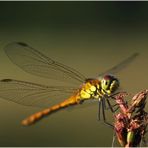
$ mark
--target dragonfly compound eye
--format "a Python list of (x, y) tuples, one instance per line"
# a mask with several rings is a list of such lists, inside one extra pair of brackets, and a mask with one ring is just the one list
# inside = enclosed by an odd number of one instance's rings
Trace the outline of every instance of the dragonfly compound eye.
[(116, 79), (114, 79), (111, 83), (110, 85), (110, 89), (111, 93), (115, 92), (119, 87), (119, 81)]
[(101, 86), (103, 90), (109, 94), (112, 93), (117, 90), (119, 86), (119, 83), (118, 78), (117, 80), (114, 76), (110, 75), (105, 75), (101, 81)]

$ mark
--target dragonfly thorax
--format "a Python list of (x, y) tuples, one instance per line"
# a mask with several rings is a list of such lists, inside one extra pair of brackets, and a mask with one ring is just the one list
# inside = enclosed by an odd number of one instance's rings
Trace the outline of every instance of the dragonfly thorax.
[(96, 79), (87, 79), (83, 85), (80, 90), (80, 96), (82, 100), (84, 100), (92, 98), (98, 98), (99, 96), (98, 95), (98, 91), (100, 87), (100, 81), (99, 81)]
[(114, 76), (110, 75), (105, 75), (103, 78), (99, 79), (87, 79), (80, 90), (80, 96), (82, 100), (90, 99), (93, 98), (98, 99), (103, 97), (107, 95), (107, 96), (113, 93), (118, 89), (119, 85), (119, 81)]

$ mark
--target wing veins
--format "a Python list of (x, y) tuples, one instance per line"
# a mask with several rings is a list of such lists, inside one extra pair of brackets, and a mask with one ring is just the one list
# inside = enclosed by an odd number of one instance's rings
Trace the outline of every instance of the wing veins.
[[(34, 64), (31, 64), (31, 62), (28, 64), (24, 64), (24, 63), (29, 62), (22, 58), (23, 59), (16, 59), (13, 57), (17, 56), (17, 58), (21, 58), (18, 56), (26, 56), (24, 57), (31, 59), (29, 60), (33, 60), (32, 62), (42, 63), (48, 66), (46, 67), (49, 69), (52, 67), (54, 67), (54, 70), (57, 71), (57, 75), (59, 70), (61, 73), (59, 74), (63, 73), (62, 77), (63, 75), (65, 78), (64, 74), (68, 76), (70, 78), (77, 81), (82, 82), (85, 80), (85, 75), (84, 77), (81, 73), (74, 69), (58, 62), (57, 62), (46, 56), (37, 50), (28, 45), (24, 43), (16, 42), (14, 42), (9, 44), (4, 48), (6, 52), (6, 53), (12, 62), (14, 63), (21, 68), (27, 72), (35, 75), (42, 76), (46, 78), (50, 78), (51, 77), (46, 74), (47, 70), (44, 72), (40, 73), (40, 71), (36, 71), (35, 74), (31, 69), (27, 69), (27, 67), (25, 66), (24, 68), (24, 65), (31, 65), (34, 66)], [(24, 62), (22, 66), (19, 60), (23, 60), (21, 61)], [(29, 56), (27, 54), (29, 54), (33, 56)], [(59, 79), (63, 81), (65, 80), (61, 79)], [(12, 51), (13, 55), (11, 53)], [(46, 69), (41, 69), (44, 70)], [(47, 71), (49, 72), (49, 70)], [(26, 53), (25, 52), (26, 50)]]
[[(64, 100), (75, 92), (76, 88), (65, 86), (67, 87), (59, 86), (60, 87), (47, 86), (29, 82), (22, 81), (10, 79), (4, 79), (0, 81), (0, 96), (5, 99), (13, 102), (27, 106), (37, 106), (41, 107), (43, 106), (47, 106), (47, 103), (51, 101), (54, 99), (57, 103), (61, 102), (60, 99)], [(57, 100), (51, 97), (55, 96), (56, 94), (58, 98), (59, 97)], [(64, 95), (63, 98), (60, 98), (61, 95)], [(49, 103), (49, 107), (51, 104)], [(67, 97), (65, 96), (68, 95)], [(8, 93), (5, 93), (6, 92)]]
[(133, 54), (124, 60), (120, 62), (120, 63), (116, 65), (104, 72), (98, 75), (101, 76), (108, 73), (115, 74), (119, 72), (121, 70), (128, 66), (139, 54), (140, 53), (135, 53)]

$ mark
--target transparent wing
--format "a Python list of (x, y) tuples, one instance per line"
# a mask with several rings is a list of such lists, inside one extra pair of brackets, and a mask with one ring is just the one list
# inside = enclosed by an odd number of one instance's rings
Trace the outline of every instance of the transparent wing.
[(99, 74), (99, 76), (103, 76), (102, 75), (110, 73), (111, 74), (115, 74), (119, 72), (123, 69), (127, 67), (134, 59), (135, 61), (135, 59), (139, 54), (140, 53), (135, 53), (129, 57), (118, 64), (104, 72)]
[[(47, 78), (50, 78), (63, 81), (65, 82), (66, 81), (78, 83), (83, 83), (86, 78), (83, 75), (77, 71), (71, 68), (53, 60), (50, 58), (44, 55), (35, 49), (24, 43), (20, 42), (14, 42), (9, 44), (5, 47), (5, 51), (8, 56), (12, 62), (19, 66), (20, 68), (29, 73), (39, 76)], [(72, 94), (77, 88), (72, 87), (54, 86), (56, 87), (50, 86), (40, 85), (38, 84), (27, 82), (9, 79), (5, 79), (0, 81), (0, 97), (4, 98), (11, 101), (24, 105), (31, 106), (48, 107), (57, 103), (58, 103), (72, 95)], [(138, 54), (136, 53), (131, 56), (122, 62), (105, 72), (99, 75), (102, 75), (106, 73), (115, 73), (119, 71), (129, 64), (129, 63), (133, 61)]]
[(23, 105), (27, 106), (44, 107), (49, 107), (62, 101), (66, 99), (74, 93), (78, 89), (73, 87), (54, 86), (56, 87), (51, 86), (47, 86), (33, 83), (22, 81), (10, 79), (4, 79), (0, 81), (0, 97), (4, 98), (6, 100), (10, 101)]
[(4, 50), (12, 62), (17, 65), (22, 69), (27, 72), (35, 75), (47, 78), (51, 78), (57, 80), (63, 81), (64, 82), (68, 80), (68, 82), (78, 83), (82, 82), (80, 83), (84, 82), (85, 78), (82, 74), (74, 69), (55, 61), (48, 57), (44, 55), (35, 49), (29, 46), (28, 44), (20, 42), (14, 42), (5, 46)]

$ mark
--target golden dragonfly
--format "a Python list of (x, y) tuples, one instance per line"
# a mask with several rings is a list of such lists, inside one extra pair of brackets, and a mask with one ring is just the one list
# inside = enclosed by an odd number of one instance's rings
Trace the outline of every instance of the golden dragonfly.
[[(135, 53), (117, 65), (106, 71), (102, 73), (96, 78), (87, 78), (82, 74), (76, 70), (70, 67), (56, 61), (48, 57), (29, 45), (25, 43), (21, 42), (13, 42), (8, 44), (4, 48), (5, 52), (11, 61), (26, 72), (33, 74), (37, 76), (64, 81), (67, 80), (71, 80), (81, 83), (80, 88), (69, 86), (48, 86), (29, 82), (11, 79), (4, 79), (0, 80), (0, 97), (13, 102), (23, 105), (30, 106), (43, 107), (46, 108), (28, 117), (22, 121), (22, 125), (30, 125), (41, 119), (46, 116), (54, 112), (67, 107), (76, 105), (81, 104), (87, 100), (96, 100), (99, 102), (98, 119), (100, 120), (102, 114), (104, 123), (107, 123), (105, 115), (106, 103), (108, 104), (108, 108), (113, 112), (113, 109), (109, 99), (111, 95), (115, 93), (115, 92), (119, 87), (119, 81), (116, 77), (112, 75), (124, 68), (136, 58), (140, 54)], [(69, 97), (65, 98), (62, 96), (66, 96), (68, 93)], [(102, 112), (101, 108), (102, 106)]]

